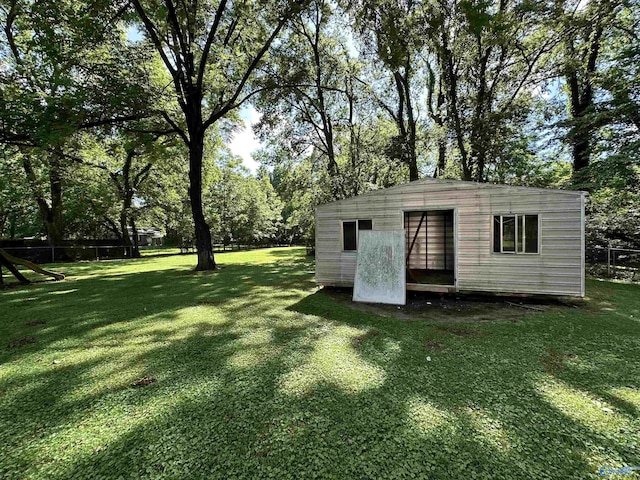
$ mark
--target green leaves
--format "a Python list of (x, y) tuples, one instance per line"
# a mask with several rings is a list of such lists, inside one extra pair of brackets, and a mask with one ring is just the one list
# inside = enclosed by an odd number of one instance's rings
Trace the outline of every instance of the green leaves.
[(215, 243), (236, 243), (249, 245), (274, 243), (281, 238), (282, 216), (282, 204), (271, 184), (268, 175), (259, 179), (248, 174), (248, 172), (235, 160), (219, 165), (219, 177), (210, 184), (205, 200), (208, 218), (212, 220)]

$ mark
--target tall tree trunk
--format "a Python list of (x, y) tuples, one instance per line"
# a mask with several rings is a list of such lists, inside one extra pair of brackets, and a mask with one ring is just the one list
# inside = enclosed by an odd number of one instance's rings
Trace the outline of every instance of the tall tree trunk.
[(325, 148), (328, 162), (327, 166), (329, 175), (331, 181), (333, 198), (338, 199), (341, 195), (346, 196), (344, 185), (340, 178), (340, 170), (336, 158), (334, 140), (332, 119), (327, 110), (324, 93), (324, 86), (322, 76), (322, 54), (320, 50), (320, 32), (321, 12), (318, 4), (316, 6), (316, 28), (313, 36), (306, 33), (304, 33), (309, 43), (313, 53), (315, 73), (314, 80), (318, 103), (317, 111), (320, 115), (322, 124), (323, 143)]
[(461, 117), (458, 106), (457, 75), (454, 64), (453, 53), (450, 49), (448, 41), (447, 33), (443, 31), (441, 38), (442, 44), (441, 51), (444, 75), (446, 86), (445, 92), (446, 94), (449, 118), (459, 151), (462, 170), (461, 179), (467, 181), (472, 180), (472, 172), (469, 163), (469, 157), (466, 144)]
[[(133, 189), (131, 185), (131, 167), (135, 154), (135, 149), (127, 151), (124, 165), (122, 171), (122, 185), (119, 183), (117, 174), (112, 174), (112, 178), (117, 187), (120, 191), (122, 196), (122, 206), (120, 216), (120, 224), (122, 232), (122, 237), (124, 246), (129, 249), (131, 256), (136, 258), (140, 257), (137, 232), (133, 216), (129, 215), (132, 205), (133, 193)], [(131, 221), (131, 237), (129, 234), (127, 226), (129, 217)]]
[(23, 158), (23, 167), (34, 198), (36, 202), (49, 244), (52, 246), (57, 246), (61, 245), (63, 239), (64, 233), (62, 195), (62, 174), (60, 160), (54, 155), (51, 156), (49, 163), (49, 188), (50, 202), (48, 202), (41, 190), (30, 158), (26, 154)]
[(601, 45), (601, 39), (604, 31), (602, 25), (606, 16), (611, 10), (606, 10), (602, 18), (598, 18), (593, 28), (589, 33), (588, 38), (589, 43), (587, 53), (583, 59), (582, 70), (583, 78), (580, 78), (579, 68), (572, 64), (570, 60), (576, 57), (575, 45), (575, 38), (568, 38), (565, 42), (566, 55), (570, 58), (565, 67), (565, 75), (570, 94), (569, 107), (573, 124), (570, 135), (570, 142), (572, 149), (574, 180), (586, 170), (590, 163), (591, 131), (592, 127), (588, 125), (587, 116), (593, 105), (594, 94), (593, 89), (593, 77), (597, 69), (597, 62)]
[[(122, 242), (126, 251), (130, 253), (131, 257), (139, 257), (139, 250), (137, 244), (137, 231), (134, 230), (135, 224), (131, 215), (131, 234), (129, 234), (129, 218), (130, 204), (131, 200), (124, 199), (119, 219), (120, 227), (122, 234)], [(132, 243), (132, 237), (134, 240)]]
[(572, 163), (574, 175), (581, 173), (590, 165), (590, 141), (589, 136), (583, 133), (575, 134), (571, 142), (572, 146), (571, 147), (573, 163)]
[(485, 178), (484, 173), (486, 162), (486, 150), (480, 150), (477, 154), (476, 159), (476, 163), (475, 182), (485, 182)]
[(406, 67), (404, 75), (398, 70), (394, 72), (394, 77), (398, 98), (398, 107), (396, 115), (396, 121), (403, 147), (402, 158), (408, 166), (409, 170), (410, 182), (419, 179), (419, 172), (417, 166), (416, 141), (416, 122), (410, 97), (409, 76), (409, 67)]
[(417, 165), (417, 123), (411, 97), (411, 88), (410, 84), (411, 78), (411, 56), (407, 52), (406, 61), (404, 67), (404, 75), (401, 76), (402, 83), (404, 90), (404, 97), (406, 106), (408, 139), (408, 159), (409, 165), (410, 181), (419, 180), (419, 171)]
[(63, 239), (64, 233), (63, 204), (62, 197), (62, 173), (61, 156), (53, 154), (50, 160), (50, 168), (49, 173), (51, 197), (51, 216), (48, 228), (50, 228), (49, 238), (51, 245), (60, 245)]
[(139, 248), (138, 233), (134, 218), (131, 216), (130, 218), (131, 236), (133, 238), (132, 249), (132, 258), (140, 258), (141, 256)]
[(487, 71), (489, 59), (492, 50), (491, 46), (484, 48), (481, 35), (476, 36), (478, 63), (478, 89), (476, 93), (474, 113), (472, 121), (470, 140), (471, 152), (470, 158), (472, 171), (472, 179), (477, 182), (484, 182), (484, 171), (488, 147), (489, 149), (486, 125), (488, 116), (491, 108), (487, 84)]
[(442, 77), (439, 83), (439, 90), (437, 98), (437, 115), (434, 116), (434, 121), (439, 128), (438, 149), (438, 155), (436, 171), (434, 177), (441, 177), (444, 173), (446, 166), (447, 137), (446, 137), (444, 116), (441, 111), (445, 103), (445, 97), (442, 86)]
[(13, 240), (16, 236), (17, 221), (17, 217), (15, 213), (13, 213), (10, 218), (9, 223), (9, 238)]
[(217, 267), (214, 258), (210, 229), (204, 217), (202, 202), (202, 168), (204, 148), (204, 132), (202, 128), (190, 128), (190, 137), (189, 160), (190, 164), (189, 177), (189, 194), (195, 230), (196, 244), (198, 259), (196, 269), (197, 271), (210, 270), (215, 270)]
[(437, 166), (434, 174), (434, 178), (441, 177), (444, 173), (446, 166), (446, 139), (441, 137), (438, 141), (438, 153)]
[(439, 78), (437, 82), (438, 88), (437, 95), (435, 95), (436, 101), (435, 109), (433, 104), (436, 82), (436, 77), (434, 72), (429, 64), (427, 64), (429, 75), (427, 105), (431, 119), (438, 128), (438, 154), (436, 166), (433, 176), (435, 178), (441, 177), (444, 173), (446, 165), (446, 155), (447, 141), (444, 129), (445, 125), (444, 118), (443, 109), (445, 102), (445, 95), (443, 89), (443, 83), (445, 75), (444, 68), (442, 62), (441, 53), (438, 58)]
[(417, 154), (416, 150), (417, 138), (417, 127), (411, 97), (409, 78), (409, 67), (407, 66), (405, 70), (405, 75), (403, 78), (404, 84), (406, 105), (408, 130), (408, 145), (409, 149), (408, 156), (410, 179), (410, 181), (419, 180), (419, 171), (417, 165)]
[(581, 87), (576, 70), (569, 70), (566, 75), (567, 84), (569, 88), (570, 96), (569, 108), (573, 124), (570, 134), (570, 141), (573, 165), (573, 172), (574, 178), (586, 170), (590, 163), (590, 132), (588, 128), (585, 124), (585, 118), (593, 102), (593, 96), (590, 84), (590, 79), (586, 80), (586, 84)]

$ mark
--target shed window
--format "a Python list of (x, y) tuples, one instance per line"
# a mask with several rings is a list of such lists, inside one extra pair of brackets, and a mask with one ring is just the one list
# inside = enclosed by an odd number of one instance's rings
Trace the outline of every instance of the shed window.
[(358, 220), (358, 230), (372, 230), (372, 220), (368, 219), (370, 220)]
[(493, 251), (496, 253), (538, 253), (539, 237), (539, 215), (497, 215), (493, 217)]
[(356, 251), (358, 242), (358, 232), (361, 230), (372, 230), (372, 219), (360, 219), (362, 220), (344, 221), (342, 222), (343, 242), (343, 251)]

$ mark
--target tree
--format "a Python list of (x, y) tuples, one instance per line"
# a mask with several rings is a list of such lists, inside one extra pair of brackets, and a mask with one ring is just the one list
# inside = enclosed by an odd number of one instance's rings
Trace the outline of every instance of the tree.
[(268, 176), (263, 175), (259, 178), (250, 175), (239, 159), (230, 157), (228, 152), (220, 151), (221, 156), (218, 160), (218, 171), (210, 186), (207, 197), (210, 201), (207, 211), (208, 217), (215, 220), (216, 230), (214, 230), (215, 237), (225, 246), (234, 243), (246, 245), (257, 245), (275, 242), (281, 222), (282, 205), (271, 184)]
[(563, 29), (564, 56), (562, 66), (569, 96), (568, 107), (571, 123), (569, 135), (573, 165), (574, 178), (589, 166), (591, 151), (591, 138), (593, 134), (593, 125), (588, 120), (594, 109), (595, 86), (594, 82), (597, 72), (598, 62), (606, 32), (607, 24), (612, 21), (615, 13), (613, 2), (605, 0), (591, 2), (581, 11), (581, 2), (570, 2), (566, 4), (558, 4), (558, 16), (561, 20)]
[(274, 167), (272, 175), (274, 187), (283, 204), (283, 219), (290, 241), (301, 240), (309, 246), (314, 243), (315, 209), (317, 205), (331, 201), (331, 192), (321, 180), (314, 175), (311, 157), (307, 157), (294, 165), (282, 163)]
[(139, 86), (131, 83), (130, 75), (141, 70), (145, 64), (144, 51), (127, 43), (123, 31), (118, 27), (119, 7), (111, 2), (100, 1), (78, 8), (75, 2), (65, 0), (44, 3), (25, 0), (5, 0), (0, 5), (3, 27), (1, 41), (3, 49), (3, 68), (0, 74), (0, 142), (18, 154), (32, 194), (40, 212), (45, 231), (52, 245), (59, 245), (66, 232), (63, 208), (64, 184), (69, 164), (67, 147), (70, 140), (77, 132), (141, 117), (145, 96)]
[(189, 193), (194, 223), (198, 262), (195, 270), (210, 270), (216, 268), (212, 247), (210, 228), (205, 219), (202, 198), (202, 171), (205, 137), (209, 128), (251, 97), (255, 92), (246, 93), (249, 80), (283, 28), (306, 5), (304, 0), (287, 0), (232, 2), (220, 0), (216, 6), (209, 2), (165, 0), (161, 2), (130, 0), (148, 38), (155, 48), (171, 77), (175, 95), (181, 114), (179, 118), (166, 110), (161, 113), (169, 125), (176, 130), (189, 150)]
[[(354, 162), (357, 152), (353, 149), (356, 137), (353, 120), (355, 104), (354, 81), (354, 68), (345, 44), (347, 39), (338, 33), (332, 4), (324, 0), (314, 0), (308, 11), (296, 18), (287, 31), (284, 39), (272, 52), (270, 64), (261, 72), (260, 81), (264, 89), (254, 102), (262, 114), (258, 130), (264, 133), (265, 140), (278, 136), (278, 143), (287, 144), (294, 156), (312, 155), (317, 162), (322, 162), (326, 167), (333, 199), (345, 197), (349, 190), (345, 183), (349, 178), (341, 170), (341, 156), (348, 154)], [(351, 134), (350, 148), (340, 144), (339, 136), (348, 129)]]
[[(113, 228), (134, 258), (140, 256), (138, 245), (134, 199), (139, 203), (145, 201), (139, 196), (154, 169), (168, 168), (174, 158), (181, 156), (175, 147), (171, 130), (165, 131), (149, 122), (138, 122), (127, 127), (113, 129), (106, 135), (97, 138), (93, 148), (85, 148), (83, 155), (84, 159), (77, 159), (89, 167), (101, 169), (105, 172), (119, 202), (118, 228)], [(91, 143), (91, 139), (87, 139), (87, 143)]]
[(0, 151), (3, 157), (0, 163), (0, 238), (8, 238), (12, 239), (27, 236), (31, 236), (41, 233), (38, 218), (38, 212), (31, 200), (29, 188), (25, 181), (13, 172), (21, 170), (19, 155), (15, 154), (11, 155), (6, 148), (0, 147)]
[[(640, 53), (640, 38), (637, 31), (640, 20), (640, 5), (636, 2), (624, 2), (616, 6), (615, 16), (602, 23), (603, 27), (595, 70), (590, 77), (592, 93), (592, 103), (581, 117), (570, 119), (569, 143), (573, 148), (575, 137), (572, 133), (580, 130), (588, 144), (582, 159), (589, 163), (577, 171), (574, 167), (573, 187), (590, 190), (587, 229), (587, 246), (592, 251), (602, 250), (608, 246), (635, 248), (640, 247), (640, 194), (637, 189), (640, 182), (640, 71), (638, 60)], [(590, 16), (601, 15), (601, 11), (595, 10)]]
[(522, 1), (502, 0), (498, 2), (455, 2), (440, 0), (431, 10), (426, 31), (438, 59), (440, 79), (443, 85), (448, 127), (457, 147), (462, 179), (467, 180), (486, 181), (485, 168), (504, 139), (500, 134), (511, 121), (521, 119), (521, 112), (529, 110), (528, 91), (540, 85), (548, 78), (550, 68), (547, 60), (559, 41), (559, 37), (550, 27), (552, 14), (547, 8)]
[(416, 87), (415, 77), (420, 67), (420, 61), (425, 43), (425, 35), (417, 28), (425, 22), (425, 11), (420, 1), (408, 0), (362, 0), (358, 2), (351, 2), (351, 9), (356, 19), (361, 36), (368, 47), (370, 54), (384, 65), (391, 74), (393, 87), (396, 94), (396, 107), (390, 106), (383, 98), (379, 98), (380, 105), (385, 109), (397, 125), (398, 135), (394, 138), (389, 151), (391, 158), (397, 158), (408, 165), (410, 180), (417, 180), (419, 176), (417, 147), (418, 131), (418, 110), (415, 105), (417, 97), (420, 93)]
[(434, 68), (428, 61), (426, 65), (428, 74), (427, 81), (427, 108), (430, 116), (435, 126), (433, 130), (436, 137), (438, 148), (436, 166), (434, 170), (434, 178), (440, 177), (444, 175), (446, 167), (447, 149), (446, 120), (444, 82), (441, 74), (443, 71), (442, 58), (436, 53), (435, 57), (437, 68)]

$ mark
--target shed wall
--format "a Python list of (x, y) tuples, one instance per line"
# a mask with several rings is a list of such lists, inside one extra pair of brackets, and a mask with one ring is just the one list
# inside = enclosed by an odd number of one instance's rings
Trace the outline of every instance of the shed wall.
[[(521, 293), (582, 296), (584, 291), (583, 260), (583, 196), (578, 192), (564, 192), (516, 187), (478, 185), (472, 182), (419, 181), (371, 193), (317, 207), (316, 212), (316, 280), (318, 284), (335, 285), (352, 285), (355, 272), (356, 252), (342, 252), (341, 220), (373, 219), (373, 230), (404, 230), (404, 211), (439, 210), (455, 209), (455, 222), (457, 230), (457, 242), (454, 261), (457, 267), (456, 287), (460, 290), (505, 293)], [(493, 215), (510, 214), (538, 214), (540, 218), (540, 254), (501, 254), (492, 252), (492, 231)]]

